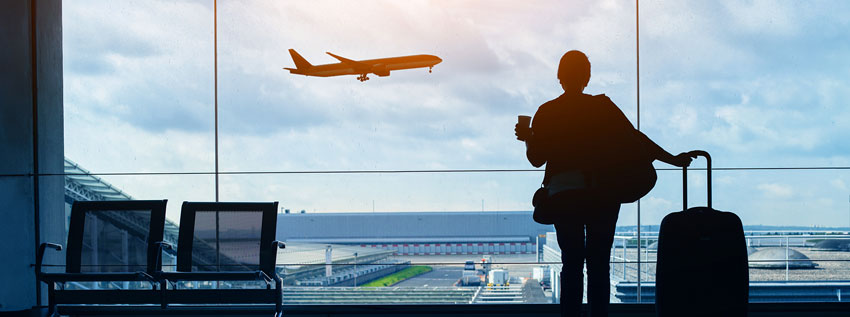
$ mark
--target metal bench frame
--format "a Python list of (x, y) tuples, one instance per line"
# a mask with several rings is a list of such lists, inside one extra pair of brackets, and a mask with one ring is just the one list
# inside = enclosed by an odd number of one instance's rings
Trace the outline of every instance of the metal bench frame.
[[(122, 304), (148, 304), (161, 302), (163, 295), (162, 282), (155, 277), (161, 269), (160, 248), (165, 222), (165, 207), (168, 200), (129, 200), (125, 201), (75, 201), (72, 207), (66, 255), (66, 273), (42, 273), (42, 263), (44, 254), (47, 248), (62, 250), (62, 245), (55, 243), (42, 243), (39, 248), (36, 261), (37, 278), (48, 285), (49, 314), (57, 313), (57, 305)], [(139, 230), (146, 230), (148, 238), (146, 266), (144, 271), (130, 272), (81, 272), (81, 261), (86, 212), (123, 211), (137, 210), (150, 211), (150, 223), (148, 228), (135, 228)], [(65, 290), (64, 284), (70, 282), (111, 282), (114, 281), (142, 281), (151, 283), (151, 289), (133, 290), (104, 289), (94, 290)]]

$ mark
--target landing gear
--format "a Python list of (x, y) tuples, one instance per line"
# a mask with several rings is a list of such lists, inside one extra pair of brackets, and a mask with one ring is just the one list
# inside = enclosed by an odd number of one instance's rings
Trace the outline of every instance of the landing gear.
[(432, 73), (432, 70), (433, 66), (429, 66), (429, 73)]
[(370, 79), (369, 78), (367, 75), (368, 74), (362, 74), (357, 77), (357, 79), (362, 82), (363, 82)]

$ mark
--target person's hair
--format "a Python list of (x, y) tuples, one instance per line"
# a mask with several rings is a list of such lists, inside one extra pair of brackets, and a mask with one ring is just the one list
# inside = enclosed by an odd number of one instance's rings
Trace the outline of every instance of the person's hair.
[(575, 86), (586, 87), (590, 77), (590, 68), (591, 66), (589, 60), (585, 54), (577, 50), (572, 50), (565, 53), (560, 60), (557, 76), (562, 83), (571, 86)]

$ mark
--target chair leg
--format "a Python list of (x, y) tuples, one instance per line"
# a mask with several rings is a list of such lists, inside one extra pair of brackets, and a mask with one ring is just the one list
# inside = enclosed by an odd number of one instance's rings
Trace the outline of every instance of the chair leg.
[(167, 301), (166, 300), (166, 295), (168, 283), (168, 281), (163, 279), (164, 280), (160, 280), (160, 290), (159, 288), (160, 299), (161, 309), (166, 309), (168, 305)]
[(55, 298), (55, 283), (51, 282), (46, 283), (49, 285), (48, 290), (48, 315), (52, 316), (57, 315), (56, 312), (55, 305), (56, 307)]
[(275, 281), (276, 296), (275, 303), (276, 313), (276, 317), (282, 316), (283, 312), (282, 311), (282, 282), (280, 278), (276, 278)]

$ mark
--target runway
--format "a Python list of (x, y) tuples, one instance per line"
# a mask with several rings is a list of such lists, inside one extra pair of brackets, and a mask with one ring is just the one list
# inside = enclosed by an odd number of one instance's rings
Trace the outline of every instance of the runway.
[(462, 274), (463, 267), (453, 266), (432, 266), (433, 270), (432, 271), (404, 281), (403, 281), (393, 286), (414, 287), (443, 286), (453, 286), (458, 280)]

